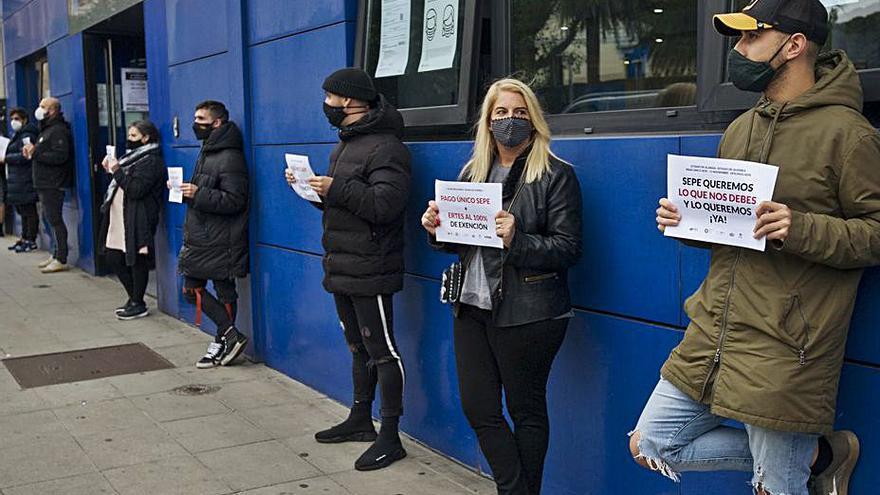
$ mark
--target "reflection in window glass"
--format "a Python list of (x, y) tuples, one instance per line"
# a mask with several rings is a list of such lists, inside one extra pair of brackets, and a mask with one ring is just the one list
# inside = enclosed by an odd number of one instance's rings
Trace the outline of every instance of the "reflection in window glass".
[[(412, 0), (410, 4), (410, 29), (409, 54), (404, 75), (374, 78), (377, 89), (397, 108), (429, 107), (459, 104), (459, 78), (465, 4), (465, 0), (448, 0), (440, 3), (445, 7), (454, 2), (458, 5), (458, 22), (456, 50), (451, 68), (422, 72), (418, 72), (422, 55), (423, 28), (425, 13), (425, 0)], [(366, 48), (364, 68), (371, 75), (375, 75), (378, 62), (381, 36), (382, 0), (368, 0), (367, 7)], [(426, 35), (433, 37), (438, 34), (436, 20), (426, 28)], [(445, 26), (452, 26), (453, 19), (441, 19)]]
[(697, 20), (697, 1), (691, 0), (647, 1), (635, 0), (513, 0), (511, 42), (513, 68), (516, 76), (530, 83), (542, 99), (549, 113), (576, 113), (694, 105), (696, 96)]
[[(829, 12), (829, 21), (831, 25), (831, 33), (823, 49), (844, 49), (856, 68), (860, 70), (865, 69), (880, 68), (880, 0), (821, 0)], [(745, 0), (732, 0), (733, 10), (740, 10), (751, 1)], [(735, 44), (736, 40), (732, 38), (731, 47)]]

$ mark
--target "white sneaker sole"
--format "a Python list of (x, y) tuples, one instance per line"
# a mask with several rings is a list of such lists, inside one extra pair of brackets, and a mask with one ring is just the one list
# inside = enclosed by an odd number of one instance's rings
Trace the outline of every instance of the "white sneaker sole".
[(117, 319), (124, 321), (127, 321), (141, 318), (145, 317), (149, 315), (149, 311), (147, 310), (142, 311), (144, 312), (134, 315), (128, 316), (124, 316), (118, 313), (116, 315)]

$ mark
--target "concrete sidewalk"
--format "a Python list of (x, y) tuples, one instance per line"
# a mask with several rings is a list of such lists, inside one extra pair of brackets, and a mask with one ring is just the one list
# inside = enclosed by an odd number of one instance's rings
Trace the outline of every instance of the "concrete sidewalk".
[[(312, 438), (313, 432), (339, 422), (348, 410), (323, 395), (264, 366), (250, 363), (204, 371), (195, 369), (194, 362), (204, 353), (209, 336), (156, 310), (154, 301), (148, 301), (152, 314), (149, 318), (128, 322), (117, 321), (112, 310), (125, 300), (121, 286), (113, 278), (97, 278), (78, 271), (43, 276), (35, 267), (47, 253), (14, 254), (7, 250), (11, 237), (0, 239), (0, 358), (142, 342), (176, 365), (174, 369), (22, 390), (5, 368), (0, 365), (0, 491), (4, 495), (89, 495), (102, 494), (189, 495), (242, 493), (252, 495), (293, 494), (426, 495), (495, 494), (494, 483), (410, 441), (404, 442), (410, 456), (387, 469), (371, 473), (355, 472), (352, 463), (369, 444), (318, 445)], [(175, 388), (195, 384), (216, 386), (216, 392), (190, 397), (170, 392)]]

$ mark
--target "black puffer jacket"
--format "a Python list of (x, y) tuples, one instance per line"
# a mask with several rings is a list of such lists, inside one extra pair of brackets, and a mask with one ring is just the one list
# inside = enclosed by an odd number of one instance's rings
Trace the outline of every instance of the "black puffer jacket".
[(125, 232), (126, 264), (132, 267), (135, 263), (137, 254), (142, 247), (147, 246), (150, 265), (154, 263), (155, 248), (154, 239), (164, 201), (167, 178), (167, 171), (160, 147), (154, 143), (128, 153), (120, 159), (120, 167), (113, 175), (115, 186), (111, 184), (112, 189), (108, 193), (101, 208), (102, 218), (99, 238), (101, 242), (99, 249), (101, 253), (105, 252), (106, 240), (109, 228), (111, 203), (120, 190), (124, 191), (123, 210), (123, 220)]
[(240, 131), (234, 123), (227, 122), (213, 131), (203, 144), (191, 182), (199, 187), (194, 197), (186, 200), (188, 206), (184, 228), (184, 240), (179, 259), (179, 270), (183, 275), (203, 279), (221, 280), (245, 277), (249, 272), (248, 238), (249, 177), (243, 151), (243, 139)]
[(5, 160), (7, 175), (7, 190), (6, 203), (10, 205), (20, 205), (37, 203), (38, 199), (34, 187), (33, 179), (32, 162), (21, 153), (25, 136), (29, 138), (32, 143), (37, 143), (37, 127), (29, 123), (18, 132), (13, 135), (7, 148)]
[(36, 142), (32, 163), (33, 171), (33, 184), (36, 189), (57, 189), (70, 187), (72, 183), (74, 167), (74, 159), (73, 144), (70, 126), (64, 119), (63, 112), (58, 115), (40, 122), (40, 132)]
[(403, 120), (399, 112), (380, 97), (379, 104), (355, 124), (340, 131), (340, 142), (331, 154), (329, 175), (334, 178), (323, 207), (324, 285), (327, 292), (350, 295), (369, 296), (397, 292), (403, 288), (404, 256), (404, 212), (410, 188), (410, 153), (402, 142)]
[[(503, 187), (503, 205), (515, 218), (515, 232), (510, 249), (482, 248), (484, 266), (492, 293), (493, 321), (499, 327), (516, 326), (555, 318), (565, 314), (571, 310), (568, 282), (568, 269), (577, 263), (582, 253), (582, 203), (580, 187), (572, 166), (551, 156), (550, 169), (537, 182), (523, 183), (528, 148), (515, 162)], [(430, 237), (431, 246), (458, 254), (465, 270), (476, 251), (475, 247), (462, 245), (438, 243)]]

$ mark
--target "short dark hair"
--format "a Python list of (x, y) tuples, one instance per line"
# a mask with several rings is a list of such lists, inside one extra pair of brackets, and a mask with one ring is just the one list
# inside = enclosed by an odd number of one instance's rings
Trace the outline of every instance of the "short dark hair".
[(16, 116), (16, 115), (20, 117), (25, 121), (29, 119), (27, 111), (23, 108), (19, 107), (16, 107), (11, 109), (9, 113), (11, 119), (12, 116)]
[(214, 119), (219, 119), (225, 123), (229, 118), (229, 114), (225, 105), (221, 102), (213, 100), (207, 100), (200, 103), (196, 106), (196, 110), (206, 109)]
[(151, 121), (147, 120), (140, 120), (132, 123), (129, 127), (133, 127), (137, 129), (142, 135), (147, 136), (150, 143), (158, 143), (160, 139), (160, 135), (158, 129)]

